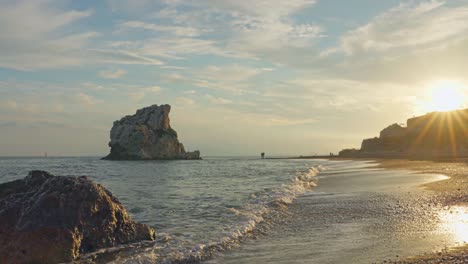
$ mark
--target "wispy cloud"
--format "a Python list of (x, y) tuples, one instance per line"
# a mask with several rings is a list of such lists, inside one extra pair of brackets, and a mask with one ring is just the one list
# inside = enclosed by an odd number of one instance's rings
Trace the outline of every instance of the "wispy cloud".
[(196, 75), (202, 79), (234, 82), (243, 81), (247, 80), (261, 73), (263, 71), (260, 69), (245, 66), (235, 65), (230, 65), (228, 66), (209, 66), (197, 71)]
[(109, 48), (107, 49), (90, 49), (85, 51), (84, 55), (88, 58), (87, 63), (96, 63), (111, 64), (134, 65), (152, 65), (156, 66), (165, 64), (164, 62), (149, 55), (136, 53), (135, 50), (123, 48)]
[(133, 50), (137, 49), (140, 54), (170, 58), (184, 58), (189, 55), (211, 55), (232, 58), (240, 58), (251, 59), (258, 58), (271, 60), (287, 56), (278, 56), (277, 53), (286, 54), (294, 53), (294, 49), (307, 49), (323, 36), (325, 30), (321, 25), (310, 23), (299, 23), (291, 18), (296, 12), (305, 10), (314, 6), (316, 1), (304, 0), (281, 1), (277, 0), (267, 1), (234, 1), (228, 0), (218, 1), (205, 0), (195, 2), (173, 1), (166, 2), (167, 7), (159, 10), (154, 16), (158, 23), (141, 20), (131, 20), (120, 23), (117, 27), (117, 32), (124, 33), (129, 29), (137, 29), (151, 31), (159, 33), (159, 37), (147, 38), (144, 42), (134, 41), (131, 45)]
[(177, 97), (176, 100), (176, 105), (180, 107), (182, 107), (190, 105), (194, 105), (195, 103), (196, 102), (192, 99), (185, 97)]
[[(107, 151), (105, 142), (111, 122), (145, 105), (167, 103), (174, 104), (174, 119), (179, 131), (192, 137), (192, 142), (204, 142), (205, 146), (212, 144), (213, 137), (208, 135), (206, 128), (215, 129), (217, 134), (242, 140), (245, 135), (241, 128), (247, 126), (263, 144), (284, 149), (291, 144), (280, 139), (296, 140), (299, 149), (305, 150), (304, 138), (321, 138), (332, 134), (341, 140), (343, 128), (355, 131), (357, 143), (363, 134), (373, 135), (383, 125), (405, 118), (424, 92), (424, 84), (434, 79), (451, 79), (468, 83), (465, 70), (468, 66), (468, 2), (432, 0), (402, 1), (391, 7), (387, 1), (365, 1), (261, 0), (255, 1), (233, 0), (201, 0), (197, 1), (169, 0), (154, 1), (148, 0), (107, 0), (99, 5), (92, 1), (79, 2), (55, 0), (21, 1), (0, 0), (0, 119), (4, 122), (33, 123), (40, 120), (69, 124), (71, 119), (79, 127), (99, 127), (101, 133), (102, 153)], [(346, 12), (350, 7), (359, 8), (361, 12)], [(278, 134), (268, 136), (273, 126)], [(232, 123), (242, 124), (233, 128)], [(343, 12), (343, 17), (334, 18)]]
[[(210, 66), (195, 72), (194, 76), (190, 76), (174, 73), (164, 76), (164, 80), (167, 82), (180, 84), (194, 86), (194, 87), (225, 91), (234, 94), (238, 94), (255, 93), (255, 91), (249, 91), (249, 84), (247, 80), (255, 76), (261, 72), (253, 68), (245, 67), (246, 68), (236, 66), (232, 67), (231, 66), (227, 67)], [(230, 69), (234, 70), (231, 72), (228, 70)]]
[(141, 21), (126, 21), (119, 25), (118, 33), (129, 30), (139, 29), (143, 30), (147, 30), (174, 35), (188, 37), (195, 37), (200, 36), (202, 32), (198, 29), (193, 27), (187, 26), (174, 26), (160, 25), (152, 23), (149, 23)]
[(225, 98), (212, 96), (213, 95), (207, 95), (205, 96), (208, 100), (208, 101), (212, 103), (213, 104), (222, 105), (226, 105), (234, 103), (230, 100)]
[(16, 110), (18, 107), (18, 103), (14, 100), (10, 99), (10, 100), (3, 101), (1, 102), (1, 106), (3, 109), (10, 110)]
[(341, 40), (343, 50), (348, 54), (354, 54), (362, 52), (383, 52), (395, 49), (409, 48), (411, 49), (443, 44), (447, 41), (453, 41), (458, 39), (465, 38), (468, 32), (468, 7), (463, 6), (457, 7), (448, 7), (445, 1), (434, 0), (430, 1), (424, 1), (418, 4), (410, 3), (404, 3), (383, 13), (375, 18), (367, 24), (351, 31), (344, 35)]
[(125, 70), (121, 69), (118, 69), (114, 71), (100, 71), (99, 74), (102, 78), (109, 79), (117, 79), (123, 76), (127, 73)]
[(67, 34), (62, 30), (66, 27), (93, 14), (93, 10), (78, 11), (74, 10), (68, 11), (64, 11), (51, 7), (59, 1), (52, 0), (47, 2), (39, 1), (20, 1), (9, 3), (3, 3), (0, 9), (0, 49), (0, 67), (24, 70), (50, 68), (54, 68), (77, 65), (83, 63), (83, 59), (80, 55), (80, 50), (88, 44), (89, 40), (97, 36), (97, 32), (87, 31), (71, 34)]
[(133, 101), (137, 101), (137, 102), (141, 101), (146, 98), (152, 97), (153, 95), (158, 93), (162, 91), (161, 87), (157, 86), (152, 86), (150, 87), (139, 88), (137, 87), (133, 88), (129, 88), (132, 90), (128, 93), (128, 95)]
[(76, 101), (85, 107), (89, 107), (95, 105), (98, 101), (97, 99), (92, 96), (89, 95), (82, 92), (81, 92), (77, 94), (75, 98), (76, 98)]

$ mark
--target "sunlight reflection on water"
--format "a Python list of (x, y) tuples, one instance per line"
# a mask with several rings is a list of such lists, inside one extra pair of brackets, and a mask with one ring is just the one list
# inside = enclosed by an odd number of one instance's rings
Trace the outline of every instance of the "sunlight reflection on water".
[(440, 216), (441, 223), (441, 227), (442, 231), (448, 232), (452, 237), (455, 243), (459, 244), (463, 244), (468, 243), (468, 207), (462, 206), (455, 206), (445, 210), (441, 211)]

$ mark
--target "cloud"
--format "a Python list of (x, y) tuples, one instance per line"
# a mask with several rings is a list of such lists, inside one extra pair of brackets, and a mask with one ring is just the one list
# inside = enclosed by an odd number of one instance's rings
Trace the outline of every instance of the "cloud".
[(317, 123), (319, 120), (315, 118), (305, 117), (300, 117), (292, 115), (284, 115), (285, 112), (279, 111), (279, 113), (273, 112), (264, 113), (258, 112), (245, 111), (236, 104), (224, 105), (215, 104), (215, 105), (201, 109), (199, 111), (205, 111), (204, 116), (208, 116), (210, 120), (216, 120), (210, 122), (219, 122), (221, 128), (225, 122), (230, 123), (243, 124), (253, 129), (274, 127), (295, 126), (309, 125)]
[(108, 5), (113, 12), (136, 12), (136, 11), (140, 12), (154, 4), (154, 1), (150, 0), (134, 0), (130, 1), (126, 0), (108, 0), (106, 1)]
[(346, 54), (350, 55), (358, 53), (371, 52), (386, 52), (397, 49), (400, 51), (403, 49), (410, 50), (431, 47), (443, 44), (448, 41), (464, 39), (468, 32), (468, 7), (464, 6), (454, 7), (447, 6), (446, 1), (432, 0), (414, 4), (414, 2), (404, 3), (383, 13), (375, 18), (367, 24), (351, 31), (344, 35), (341, 39), (342, 48)]
[(196, 91), (194, 90), (188, 90), (183, 92), (185, 94), (196, 94)]
[(67, 12), (51, 6), (60, 2), (56, 0), (48, 1), (17, 1), (9, 3), (3, 3), (0, 9), (0, 49), (0, 67), (24, 70), (51, 68), (57, 68), (65, 66), (74, 66), (83, 63), (83, 59), (80, 55), (80, 50), (86, 46), (89, 40), (97, 36), (97, 32), (84, 32), (69, 34), (64, 33), (63, 29), (79, 21), (92, 15), (92, 10), (79, 11), (73, 10)]
[(153, 87), (148, 87), (144, 89), (146, 92), (150, 92), (157, 93), (161, 91), (162, 90), (161, 87), (157, 86), (151, 86)]
[(133, 101), (137, 101), (138, 102), (142, 100), (147, 97), (149, 97), (155, 94), (155, 93), (159, 93), (162, 90), (161, 87), (157, 86), (151, 86), (153, 87), (137, 88), (132, 88), (133, 91), (129, 92), (128, 95)]
[(253, 57), (268, 58), (268, 55), (277, 52), (287, 53), (296, 48), (305, 48), (309, 47), (318, 39), (324, 34), (324, 28), (319, 25), (307, 23), (299, 23), (290, 18), (296, 12), (305, 10), (314, 6), (317, 1), (303, 0), (293, 0), (289, 1), (273, 0), (245, 1), (225, 0), (221, 1), (207, 0), (206, 4), (230, 15), (229, 27), (232, 34), (227, 44), (228, 49), (234, 50), (242, 54), (246, 54)]
[(259, 69), (248, 67), (242, 66), (235, 64), (236, 65), (222, 66), (224, 67), (216, 66), (209, 66), (202, 69), (198, 71), (196, 75), (202, 79), (233, 82), (244, 81), (249, 79), (263, 72)]
[(57, 103), (53, 105), (51, 110), (53, 111), (51, 112), (59, 113), (64, 112), (65, 108), (65, 106), (64, 105), (60, 103)]
[(141, 21), (127, 21), (119, 24), (119, 28), (117, 32), (122, 32), (134, 29), (148, 30), (163, 33), (167, 33), (173, 35), (187, 37), (195, 37), (200, 36), (202, 32), (198, 29), (193, 27), (187, 26), (174, 26), (160, 25), (152, 23), (149, 23)]
[[(227, 76), (215, 75), (211, 74), (219, 70), (210, 71), (205, 69), (195, 73), (196, 77), (187, 76), (174, 73), (164, 76), (163, 79), (167, 82), (180, 84), (188, 86), (192, 86), (209, 89), (216, 90), (223, 90), (231, 93), (236, 94), (257, 93), (254, 91), (250, 91), (248, 82), (242, 81), (231, 81), (232, 77)], [(208, 79), (203, 79), (199, 78), (198, 74), (208, 74), (203, 77), (208, 77)], [(246, 77), (246, 75), (239, 75), (234, 78), (237, 79), (241, 77), (241, 76)], [(228, 79), (223, 81), (223, 78)], [(227, 73), (228, 75), (231, 73)]]
[(177, 97), (176, 100), (176, 104), (182, 107), (185, 106), (190, 105), (194, 105), (195, 103), (196, 102), (192, 99), (185, 97)]
[[(116, 55), (131, 54), (130, 63), (127, 64), (145, 64), (162, 65), (163, 63), (157, 58), (171, 60), (177, 60), (188, 59), (189, 56), (200, 56), (207, 55), (218, 56), (228, 58), (237, 58), (242, 56), (238, 53), (219, 47), (217, 41), (210, 39), (195, 38), (184, 36), (171, 36), (153, 37), (141, 40), (120, 42), (122, 41), (112, 41), (107, 44), (114, 52), (118, 51), (120, 54), (109, 54), (110, 59), (113, 59)], [(174, 66), (167, 66), (164, 68), (174, 68)], [(176, 69), (184, 69), (186, 68), (176, 67)], [(140, 59), (143, 61), (135, 61), (135, 59)]]
[(291, 0), (287, 1), (275, 0), (265, 0), (249, 1), (227, 0), (205, 0), (200, 2), (205, 4), (208, 6), (224, 10), (228, 10), (234, 12), (244, 13), (253, 16), (268, 18), (273, 18), (273, 19), (286, 16), (308, 7), (312, 6), (317, 2), (314, 0)]
[(274, 117), (266, 120), (265, 125), (270, 126), (289, 126), (302, 125), (311, 124), (317, 122), (317, 121), (318, 120), (309, 118), (310, 119), (294, 119), (282, 118)]
[(104, 46), (97, 46), (96, 38), (102, 35), (98, 32), (81, 29), (80, 22), (93, 15), (94, 10), (69, 10), (63, 9), (64, 3), (58, 0), (36, 1), (23, 1), (4, 3), (0, 9), (0, 58), (0, 67), (25, 71), (48, 69), (60, 69), (64, 67), (74, 67), (89, 64), (131, 64), (160, 65), (164, 63), (152, 57), (139, 54), (130, 49), (120, 49), (116, 47), (109, 48)]
[(250, 21), (250, 18), (240, 18), (245, 21), (238, 22), (234, 25), (235, 33), (231, 40), (228, 44), (228, 48), (236, 50), (256, 57), (267, 58), (260, 55), (280, 51), (284, 51), (283, 49), (308, 48), (323, 35), (324, 29), (320, 26), (316, 25), (304, 24), (297, 25), (282, 19), (261, 21), (263, 20), (254, 21)]
[(100, 71), (99, 74), (102, 78), (109, 79), (117, 79), (123, 76), (127, 73), (126, 71), (121, 69), (118, 69), (114, 71)]
[(272, 86), (261, 95), (266, 98), (272, 98), (273, 102), (279, 102), (276, 100), (281, 99), (281, 102), (289, 103), (289, 107), (294, 109), (285, 109), (286, 112), (297, 113), (292, 110), (299, 110), (305, 113), (311, 111), (323, 113), (331, 110), (333, 113), (337, 113), (367, 111), (377, 111), (392, 101), (396, 99), (418, 94), (416, 91), (409, 89), (408, 85), (381, 82), (379, 83), (373, 83), (366, 81), (359, 81), (351, 79), (328, 79), (312, 78), (305, 76), (306, 77), (294, 79)]
[(12, 111), (10, 110), (16, 110), (18, 107), (18, 103), (14, 100), (6, 100), (1, 103), (1, 107), (4, 109)]
[(89, 107), (94, 105), (98, 102), (97, 99), (92, 96), (88, 95), (84, 93), (80, 92), (75, 97), (76, 101), (80, 104), (85, 107)]
[(90, 49), (85, 52), (86, 57), (88, 58), (87, 63), (109, 63), (113, 64), (134, 65), (162, 65), (165, 63), (155, 58), (144, 54), (136, 53), (134, 49), (116, 48), (112, 48), (113, 44), (114, 43), (110, 43), (111, 49)]
[(219, 1), (209, 0), (199, 1), (165, 1), (165, 8), (160, 8), (153, 16), (151, 22), (142, 20), (131, 20), (120, 23), (117, 27), (117, 32), (125, 32), (129, 29), (139, 29), (161, 33), (140, 41), (133, 41), (128, 47), (140, 54), (176, 59), (182, 59), (192, 55), (210, 55), (231, 58), (256, 59), (264, 59), (278, 61), (292, 54), (297, 53), (297, 49), (308, 49), (324, 35), (325, 29), (318, 24), (297, 22), (292, 16), (297, 12), (306, 10), (314, 6), (317, 1), (305, 0), (293, 0), (287, 1), (273, 0), (245, 1), (223, 0)]
[(165, 69), (180, 70), (184, 70), (188, 68), (179, 66), (174, 66), (166, 65), (168, 66), (162, 66), (161, 68)]
[(212, 104), (221, 105), (226, 105), (234, 103), (231, 100), (219, 97), (216, 97), (211, 95), (207, 95), (205, 96), (208, 100), (208, 101), (212, 103)]

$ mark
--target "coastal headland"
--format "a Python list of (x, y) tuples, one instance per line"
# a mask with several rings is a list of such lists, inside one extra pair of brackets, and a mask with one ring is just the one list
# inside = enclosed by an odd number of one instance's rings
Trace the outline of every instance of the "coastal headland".
[(394, 158), (417, 159), (455, 159), (464, 157), (468, 157), (468, 116), (468, 109), (443, 112), (432, 112), (425, 115), (411, 118), (407, 120), (406, 125), (397, 124), (393, 124), (383, 129), (378, 137), (363, 140), (360, 149), (345, 149), (339, 152), (339, 157), (362, 158)]
[[(468, 207), (468, 124), (468, 109), (445, 112), (432, 112), (425, 115), (408, 119), (406, 125), (393, 124), (383, 129), (378, 137), (363, 140), (360, 149), (343, 149), (337, 156), (329, 155), (303, 156), (293, 157), (297, 159), (366, 160), (374, 162), (376, 167), (391, 170), (411, 170), (420, 173), (439, 174), (448, 176), (448, 179), (429, 183), (421, 186), (427, 190), (433, 192), (446, 207)], [(464, 246), (448, 249), (441, 252), (429, 253), (422, 256), (417, 256), (404, 260), (390, 260), (385, 263), (468, 263), (468, 244)]]

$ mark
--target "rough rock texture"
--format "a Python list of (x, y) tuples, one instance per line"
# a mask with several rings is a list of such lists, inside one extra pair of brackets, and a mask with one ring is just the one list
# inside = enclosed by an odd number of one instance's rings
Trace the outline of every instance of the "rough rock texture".
[(155, 231), (146, 225), (133, 222), (122, 205), (108, 190), (85, 177), (57, 177), (42, 171), (32, 171), (25, 179), (0, 184), (0, 263), (55, 263), (75, 260), (82, 253), (94, 251), (98, 249), (141, 240), (154, 240)]
[(116, 160), (144, 160), (167, 159), (200, 159), (200, 151), (186, 152), (183, 145), (178, 141), (177, 134), (170, 126), (169, 113), (171, 109), (171, 105), (162, 105), (160, 106), (154, 105), (138, 110), (135, 115), (123, 117), (120, 121), (115, 121), (111, 130), (110, 135), (111, 140), (109, 143), (111, 150), (110, 154), (103, 159)]

